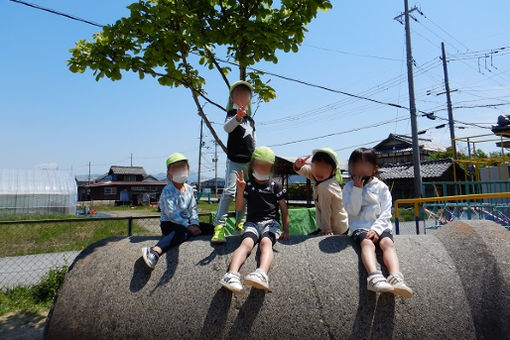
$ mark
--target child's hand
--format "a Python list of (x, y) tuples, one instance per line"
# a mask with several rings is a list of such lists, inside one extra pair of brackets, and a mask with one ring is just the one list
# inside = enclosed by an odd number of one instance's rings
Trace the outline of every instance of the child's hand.
[(241, 121), (241, 120), (246, 114), (246, 107), (244, 104), (243, 106), (239, 106), (238, 110), (237, 108), (236, 119), (237, 121)]
[(246, 183), (244, 179), (244, 172), (245, 171), (241, 170), (241, 173), (235, 172), (236, 178), (236, 183), (238, 190), (244, 190), (246, 186)]
[(359, 176), (355, 175), (356, 176), (352, 176), (354, 186), (359, 187), (357, 188), (361, 188), (365, 185), (364, 184), (363, 176)]
[(283, 231), (280, 236), (279, 239), (280, 240), (285, 241), (290, 239), (290, 236), (288, 231)]
[(295, 169), (299, 170), (305, 165), (311, 164), (310, 163), (306, 161), (311, 157), (310, 155), (308, 156), (303, 158), (301, 157), (296, 160), (294, 164), (295, 168)]
[(197, 236), (201, 234), (201, 231), (199, 227), (195, 225), (192, 225), (188, 227), (188, 231), (193, 235), (191, 236)]
[(371, 230), (367, 233), (366, 238), (371, 240), (374, 244), (378, 242), (379, 238), (379, 235), (373, 230)]

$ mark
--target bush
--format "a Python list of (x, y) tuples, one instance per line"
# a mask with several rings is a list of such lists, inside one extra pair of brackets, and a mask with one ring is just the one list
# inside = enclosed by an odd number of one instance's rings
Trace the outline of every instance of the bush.
[(68, 269), (68, 268), (65, 264), (64, 266), (53, 268), (43, 277), (39, 283), (29, 287), (21, 286), (0, 290), (0, 315), (12, 312), (19, 313), (46, 313), (53, 303), (54, 299)]
[(57, 294), (58, 289), (62, 283), (67, 272), (68, 268), (66, 265), (59, 267), (50, 269), (50, 271), (42, 278), (40, 282), (32, 287), (32, 295), (36, 303), (42, 302), (53, 301)]

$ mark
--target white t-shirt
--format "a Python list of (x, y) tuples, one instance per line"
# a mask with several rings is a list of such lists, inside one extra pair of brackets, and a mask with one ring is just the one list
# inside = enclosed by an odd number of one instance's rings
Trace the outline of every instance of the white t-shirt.
[(388, 229), (392, 230), (393, 226), (391, 220), (392, 199), (391, 194), (386, 184), (377, 178), (374, 178), (362, 188), (355, 187), (353, 181), (348, 182), (343, 189), (343, 199), (344, 207), (348, 214), (349, 222), (349, 226), (352, 231), (362, 228), (376, 231), (379, 236), (384, 230)]

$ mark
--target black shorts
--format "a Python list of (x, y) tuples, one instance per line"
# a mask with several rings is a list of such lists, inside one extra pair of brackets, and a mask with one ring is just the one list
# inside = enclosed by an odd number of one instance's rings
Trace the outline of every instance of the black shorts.
[[(351, 236), (354, 241), (359, 244), (365, 239), (367, 234), (369, 230), (365, 229), (358, 229), (354, 231), (353, 232)], [(386, 229), (379, 235), (379, 239), (376, 243), (380, 242), (383, 238), (390, 238), (393, 242), (393, 236), (390, 229)]]
[(248, 232), (243, 233), (242, 238), (243, 241), (246, 238), (250, 238), (254, 241), (254, 245), (255, 244), (259, 243), (262, 239), (262, 238), (267, 237), (271, 240), (273, 246), (275, 245), (276, 241), (276, 235), (273, 233), (269, 231), (267, 231), (263, 233), (260, 238), (255, 235), (254, 233)]

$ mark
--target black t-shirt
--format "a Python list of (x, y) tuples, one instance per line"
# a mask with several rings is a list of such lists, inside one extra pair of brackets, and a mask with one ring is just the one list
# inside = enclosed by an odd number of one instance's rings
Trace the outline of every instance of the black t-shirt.
[(287, 193), (285, 188), (278, 182), (273, 179), (269, 179), (266, 183), (260, 184), (252, 180), (248, 180), (243, 194), (245, 199), (247, 200), (247, 222), (259, 222), (273, 219), (279, 222), (280, 218), (278, 201), (285, 198)]
[[(227, 155), (230, 160), (241, 163), (246, 163), (250, 161), (253, 152), (255, 148), (255, 122), (251, 116), (246, 115), (242, 119), (239, 125), (232, 131), (228, 134), (227, 149)], [(238, 110), (234, 109), (227, 112), (227, 120), (236, 115), (237, 111)]]

